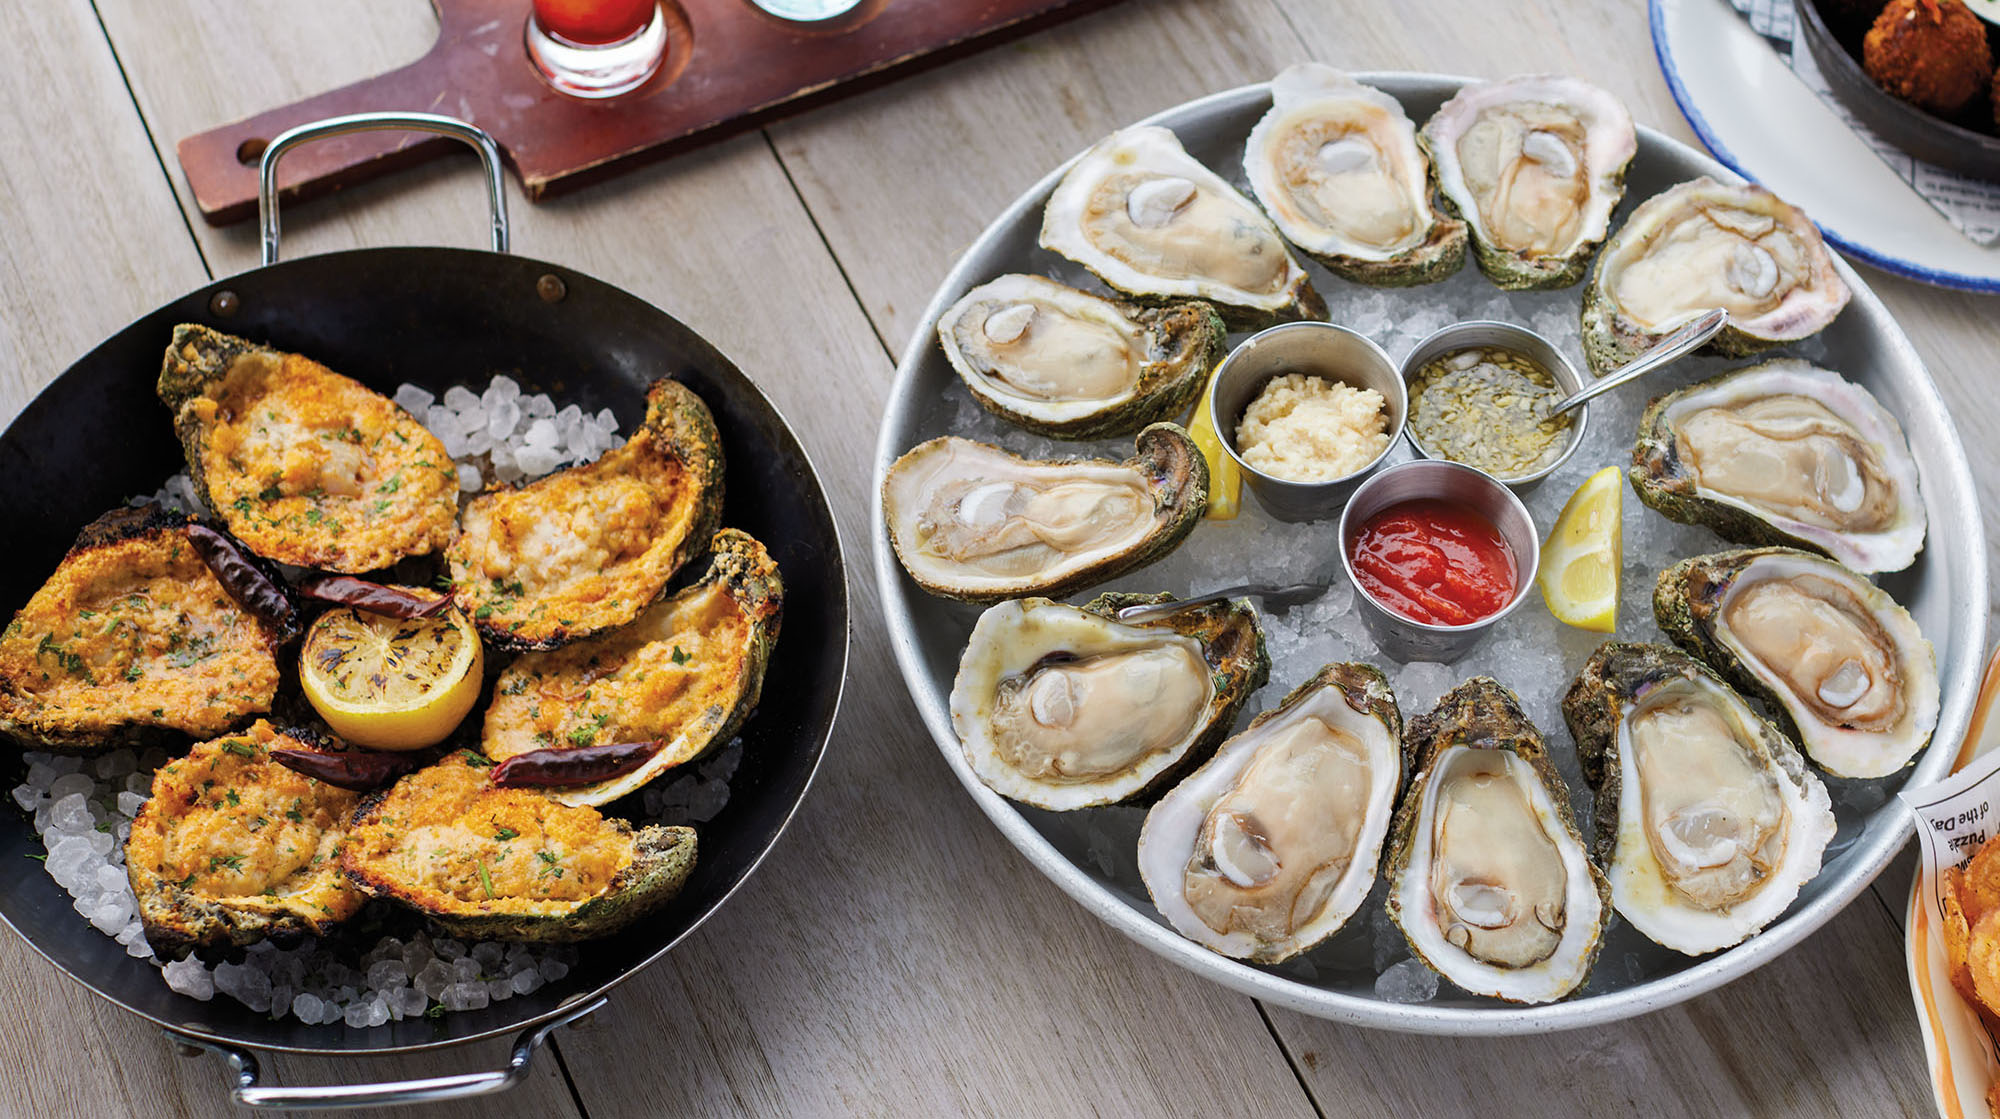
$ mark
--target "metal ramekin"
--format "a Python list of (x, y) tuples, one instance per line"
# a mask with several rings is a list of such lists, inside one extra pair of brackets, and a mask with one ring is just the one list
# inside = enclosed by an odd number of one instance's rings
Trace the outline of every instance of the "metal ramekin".
[[(1533, 590), (1539, 563), (1539, 534), (1526, 507), (1512, 489), (1477, 469), (1441, 459), (1419, 459), (1387, 468), (1355, 489), (1339, 522), (1338, 538), (1343, 568), (1355, 587), (1359, 613), (1384, 654), (1400, 662), (1419, 660), (1450, 663), (1462, 657), (1501, 619), (1512, 613)], [(1351, 556), (1351, 545), (1362, 524), (1379, 511), (1404, 502), (1430, 499), (1465, 505), (1489, 519), (1515, 555), (1517, 587), (1513, 599), (1499, 611), (1479, 621), (1459, 626), (1432, 625), (1408, 618), (1376, 601), (1359, 583)]]
[[(1408, 414), (1404, 382), (1395, 365), (1378, 345), (1358, 332), (1321, 320), (1279, 325), (1257, 333), (1237, 347), (1218, 368), (1210, 384), (1210, 408), (1222, 446), (1239, 467), (1253, 494), (1270, 515), (1284, 521), (1305, 521), (1326, 518), (1342, 507), (1360, 483), (1380, 467), (1402, 435)], [(1362, 468), (1344, 476), (1326, 481), (1300, 482), (1271, 476), (1245, 463), (1235, 445), (1235, 430), (1245, 410), (1271, 378), (1285, 373), (1304, 373), (1375, 390), (1384, 397), (1389, 438), (1383, 450)]]
[[(1517, 325), (1495, 321), (1475, 320), (1448, 325), (1426, 337), (1406, 357), (1399, 373), (1407, 396), (1409, 382), (1430, 362), (1447, 354), (1471, 348), (1496, 348), (1523, 355), (1549, 371), (1564, 397), (1581, 390), (1586, 384), (1564, 355), (1542, 335)], [(1525, 493), (1565, 463), (1583, 442), (1589, 407), (1588, 403), (1573, 408), (1567, 445), (1553, 462), (1531, 474), (1497, 479), (1507, 485)], [(1425, 447), (1412, 429), (1406, 432), (1412, 447), (1425, 458), (1453, 462)]]

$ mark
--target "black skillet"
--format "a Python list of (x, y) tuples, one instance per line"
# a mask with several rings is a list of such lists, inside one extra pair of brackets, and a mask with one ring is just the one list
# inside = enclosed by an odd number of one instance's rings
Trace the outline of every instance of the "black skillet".
[[(847, 658), (848, 625), (842, 550), (822, 486), (795, 435), (754, 384), (723, 355), (671, 316), (622, 290), (570, 270), (505, 254), (506, 226), (497, 150), (484, 132), (452, 119), (418, 114), (368, 114), (300, 127), (273, 141), (264, 158), (264, 266), (204, 287), (147, 315), (98, 346), (51, 383), (0, 436), (0, 502), (11, 541), (0, 553), (0, 602), (10, 617), (45, 579), (82, 525), (183, 468), (181, 454), (153, 385), (173, 324), (194, 321), (316, 359), (385, 393), (407, 380), (437, 392), (502, 373), (590, 412), (609, 406), (627, 432), (642, 418), (644, 386), (666, 374), (692, 387), (713, 409), (727, 459), (723, 523), (750, 532), (774, 554), (787, 588), (784, 614), (761, 705), (742, 731), (745, 749), (724, 811), (700, 830), (699, 863), (684, 891), (662, 911), (621, 935), (590, 943), (565, 979), (483, 1009), (360, 1029), (272, 1020), (222, 995), (203, 1003), (171, 992), (153, 963), (133, 960), (76, 914), (66, 893), (42, 870), (40, 838), (18, 810), (0, 820), (0, 916), (40, 954), (97, 994), (166, 1028), (174, 1040), (218, 1050), (234, 1064), (237, 1101), (255, 1106), (338, 1107), (414, 1102), (502, 1090), (524, 1076), (529, 1055), (550, 1029), (600, 1006), (609, 988), (657, 959), (719, 907), (766, 855), (807, 791), (835, 717)], [(427, 248), (358, 249), (276, 264), (277, 230), (273, 167), (285, 148), (322, 136), (385, 126), (425, 130), (466, 138), (486, 161), (496, 252)], [(334, 1055), (417, 1051), (519, 1031), (508, 1070), (395, 1084), (286, 1089), (258, 1088), (252, 1048)]]

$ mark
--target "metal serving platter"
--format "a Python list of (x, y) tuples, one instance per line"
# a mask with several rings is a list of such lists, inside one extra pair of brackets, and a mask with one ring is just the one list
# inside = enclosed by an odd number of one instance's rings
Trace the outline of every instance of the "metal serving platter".
[[(966, 766), (948, 715), (948, 693), (977, 608), (928, 596), (907, 577), (892, 554), (879, 505), (874, 512), (874, 561), (892, 643), (910, 692), (942, 754), (974, 802), (1033, 864), (1098, 918), (1149, 949), (1208, 979), (1311, 1015), (1373, 1027), (1452, 1035), (1505, 1035), (1573, 1029), (1647, 1013), (1712, 989), (1771, 960), (1829, 920), (1878, 874), (1910, 834), (1907, 814), (1891, 794), (1901, 783), (1891, 778), (1848, 811), (1825, 866), (1783, 918), (1736, 948), (1694, 959), (1646, 944), (1619, 921), (1608, 937), (1634, 948), (1619, 967), (1600, 965), (1590, 982), (1568, 1001), (1526, 1008), (1465, 994), (1445, 983), (1435, 998), (1419, 1003), (1393, 1003), (1376, 997), (1372, 968), (1311, 965), (1320, 948), (1299, 958), (1308, 965), (1253, 966), (1223, 957), (1180, 937), (1156, 915), (1126, 853), (1104, 850), (1105, 834), (1075, 821), (1085, 813), (1049, 813), (1011, 803), (984, 787)], [(1927, 546), (1914, 567), (1882, 580), (1937, 646), (1944, 707), (1933, 744), (1901, 778), (1920, 784), (1943, 776), (1967, 725), (1984, 647), (1988, 596), (1983, 531), (1969, 466), (1946, 407), (1908, 339), (1864, 282), (1843, 261), (1838, 267), (1854, 298), (1823, 338), (1822, 361), (1867, 386), (1901, 422), (1919, 463), (1930, 526)], [(1036, 245), (1043, 205), (1066, 166), (1055, 170), (1012, 203), (969, 248), (941, 285), (900, 363), (877, 444), (876, 485), (895, 458), (922, 440), (950, 432), (967, 395), (938, 349), (931, 323), (970, 287), (1007, 271), (1043, 273), (1078, 282), (1080, 271)], [(1170, 127), (1195, 157), (1241, 186), (1241, 148), (1248, 131), (1270, 105), (1268, 87), (1259, 84), (1216, 94), (1159, 113), (1146, 122)], [(1640, 201), (1671, 185), (1704, 174), (1729, 182), (1741, 179), (1708, 156), (1643, 127), (1618, 220)], [(1414, 73), (1358, 74), (1359, 78), (1399, 98), (1412, 120), (1424, 121), (1468, 79)], [(1316, 666), (1273, 664), (1273, 679), (1295, 683)], [(1562, 727), (1544, 726), (1554, 753), (1574, 750)], [(1314, 267), (1314, 281), (1330, 294), (1342, 285)], [(1365, 923), (1380, 901), (1371, 900), (1349, 923)], [(1210, 588), (1166, 585), (1157, 588), (1192, 594)], [(1648, 589), (1627, 586), (1627, 598)]]

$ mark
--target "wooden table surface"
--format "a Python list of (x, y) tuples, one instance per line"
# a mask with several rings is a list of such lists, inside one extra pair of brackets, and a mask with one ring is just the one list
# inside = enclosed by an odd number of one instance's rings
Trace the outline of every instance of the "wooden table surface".
[[(827, 482), (849, 547), (855, 670), (813, 794), (756, 878), (679, 950), (614, 993), (609, 1009), (558, 1039), (513, 1093), (434, 1112), (468, 1116), (880, 1114), (1382, 1115), (1926, 1115), (1932, 1107), (1899, 944), (1909, 856), (1828, 926), (1777, 962), (1724, 989), (1621, 1025), (1522, 1040), (1441, 1040), (1342, 1027), (1263, 1004), (1192, 977), (1108, 931), (1042, 878), (971, 808), (919, 723), (886, 647), (869, 561), (870, 450), (894, 363), (942, 273), (993, 214), (1048, 168), (1118, 126), (1196, 95), (1261, 79), (1295, 60), (1485, 76), (1557, 70), (1605, 85), (1643, 122), (1694, 143), (1653, 61), (1643, 4), (1566, 0), (1134, 0), (1086, 19), (542, 206), (514, 197), (515, 250), (606, 278), (676, 315), (728, 353), (793, 418)], [(408, 61), (429, 45), (436, 19), (420, 0), (39, 0), (0, 4), (0, 105), (0, 420), (91, 346), (156, 304), (258, 261), (251, 228), (209, 229), (196, 215), (172, 154), (177, 137)], [(220, 1062), (177, 1055), (154, 1028), (71, 983), (11, 936), (0, 936), (5, 975), (0, 1113), (28, 1115), (214, 1115), (229, 1108)], [(287, 256), (354, 246), (483, 243), (484, 207), (470, 160), (449, 160), (288, 214)], [(1984, 495), (1999, 481), (2000, 405), (1987, 388), (1994, 302), (1869, 273), (1951, 402)], [(270, 1079), (293, 1085), (497, 1068), (505, 1047), (496, 1042), (418, 1058), (270, 1059)]]

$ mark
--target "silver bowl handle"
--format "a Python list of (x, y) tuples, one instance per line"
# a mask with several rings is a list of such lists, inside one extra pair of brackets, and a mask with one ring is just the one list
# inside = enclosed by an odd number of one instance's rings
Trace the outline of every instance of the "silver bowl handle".
[(551, 1032), (601, 1009), (608, 1001), (601, 997), (562, 1012), (559, 1016), (525, 1030), (517, 1037), (506, 1068), (497, 1071), (368, 1084), (287, 1087), (260, 1087), (260, 1069), (256, 1057), (247, 1049), (170, 1030), (166, 1031), (176, 1042), (214, 1052), (228, 1061), (237, 1080), (231, 1094), (236, 1103), (245, 1107), (306, 1110), (408, 1105), (487, 1095), (507, 1090), (526, 1077), (533, 1055)]
[(289, 128), (270, 141), (261, 155), (259, 171), (259, 209), (263, 265), (276, 264), (280, 251), (279, 201), (276, 174), (277, 161), (289, 149), (313, 140), (359, 132), (399, 129), (434, 133), (461, 139), (478, 151), (486, 175), (493, 251), (505, 254), (510, 246), (500, 152), (491, 135), (469, 122), (436, 114), (413, 112), (369, 112), (330, 118)]

